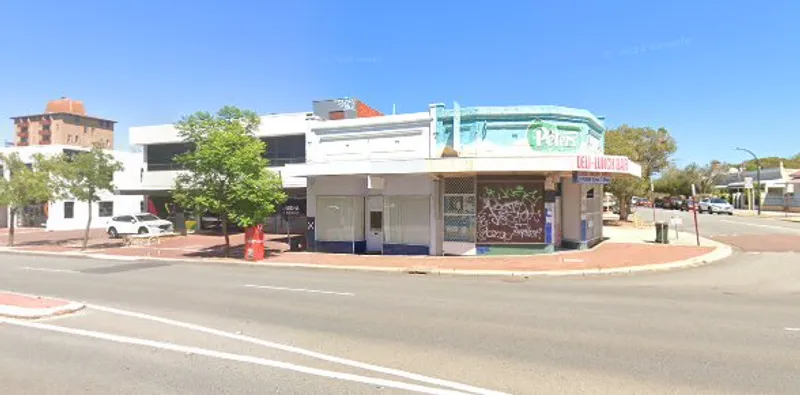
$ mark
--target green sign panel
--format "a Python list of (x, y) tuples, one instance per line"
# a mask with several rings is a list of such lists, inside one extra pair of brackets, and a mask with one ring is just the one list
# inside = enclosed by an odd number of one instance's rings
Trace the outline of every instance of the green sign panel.
[(558, 125), (538, 120), (534, 120), (527, 128), (527, 137), (530, 147), (534, 150), (548, 152), (575, 152), (579, 149), (581, 141), (581, 129), (577, 127), (559, 127)]

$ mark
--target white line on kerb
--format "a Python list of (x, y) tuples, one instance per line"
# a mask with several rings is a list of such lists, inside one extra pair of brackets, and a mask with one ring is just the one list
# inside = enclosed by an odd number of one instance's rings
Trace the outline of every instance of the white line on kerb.
[(301, 348), (264, 340), (248, 336), (236, 334), (198, 325), (151, 315), (96, 305), (86, 304), (87, 308), (125, 316), (132, 317), (174, 326), (258, 345), (343, 365), (404, 378), (442, 387), (450, 388), (475, 394), (488, 395), (499, 395), (504, 393), (446, 380), (435, 378), (391, 368), (361, 362), (316, 352)]
[(45, 272), (66, 273), (75, 274), (79, 274), (80, 272), (73, 270), (64, 269), (60, 269), (42, 268), (34, 267), (22, 266), (24, 267), (19, 267), (20, 270), (39, 271)]
[(344, 292), (339, 292), (319, 290), (311, 289), (297, 288), (293, 288), (273, 286), (259, 285), (248, 284), (243, 287), (275, 290), (312, 293), (322, 294), (326, 294), (342, 296), (354, 296), (354, 293)]
[(787, 331), (796, 331), (800, 332), (800, 328), (785, 327), (784, 329)]
[(329, 378), (366, 384), (406, 390), (420, 393), (441, 395), (460, 394), (466, 394), (463, 392), (441, 389), (377, 378), (320, 369), (273, 360), (245, 355), (224, 352), (149, 340), (106, 333), (65, 327), (33, 322), (15, 320), (11, 319), (0, 319), (0, 322), (25, 327), (105, 340), (120, 343), (137, 345), (160, 349), (205, 356), (220, 359), (272, 367)]

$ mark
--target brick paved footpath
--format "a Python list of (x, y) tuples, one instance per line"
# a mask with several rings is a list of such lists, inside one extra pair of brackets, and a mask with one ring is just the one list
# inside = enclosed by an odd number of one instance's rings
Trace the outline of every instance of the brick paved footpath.
[[(604, 243), (588, 251), (568, 251), (560, 253), (525, 256), (435, 257), (427, 256), (376, 256), (295, 252), (289, 252), (283, 235), (267, 235), (265, 245), (269, 253), (265, 262), (349, 266), (369, 266), (387, 268), (429, 268), (463, 270), (509, 270), (520, 271), (579, 270), (613, 268), (669, 263), (694, 258), (713, 251), (714, 247), (701, 247), (682, 245), (671, 245), (667, 246), (649, 243)], [(218, 235), (202, 235), (198, 234), (165, 238), (158, 245), (131, 247), (124, 247), (121, 240), (110, 240), (100, 231), (93, 230), (87, 253), (132, 257), (167, 258), (180, 259), (223, 258), (223, 238)], [(82, 235), (82, 231), (48, 232), (31, 230), (26, 232), (20, 232), (17, 237), (18, 249), (32, 251), (63, 252), (78, 252)], [(232, 251), (231, 258), (220, 261), (240, 262), (244, 255), (244, 238), (242, 234), (231, 235)]]

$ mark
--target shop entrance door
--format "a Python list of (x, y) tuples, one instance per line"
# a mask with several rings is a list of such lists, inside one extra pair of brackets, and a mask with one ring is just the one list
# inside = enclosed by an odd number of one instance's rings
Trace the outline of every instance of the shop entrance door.
[(381, 253), (384, 239), (383, 236), (383, 196), (367, 196), (367, 206), (365, 222), (366, 233), (366, 252)]

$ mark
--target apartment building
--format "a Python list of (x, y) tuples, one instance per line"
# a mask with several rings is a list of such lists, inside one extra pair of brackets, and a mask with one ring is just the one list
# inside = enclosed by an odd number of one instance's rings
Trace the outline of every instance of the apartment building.
[(112, 149), (114, 142), (114, 129), (115, 121), (87, 115), (84, 102), (64, 97), (48, 102), (43, 113), (11, 117), (14, 123), (14, 146), (64, 145), (89, 148), (97, 144), (104, 148)]

